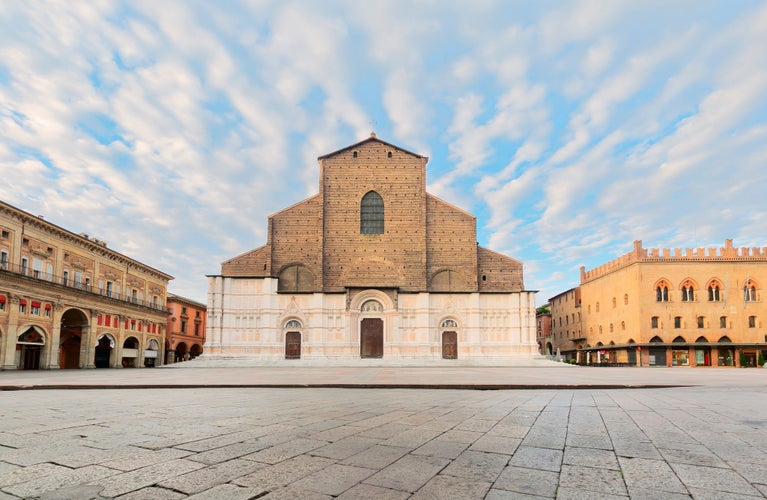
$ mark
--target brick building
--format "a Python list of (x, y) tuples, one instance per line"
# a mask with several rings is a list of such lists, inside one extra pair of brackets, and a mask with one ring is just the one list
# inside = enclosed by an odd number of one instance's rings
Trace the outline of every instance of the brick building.
[(540, 354), (551, 355), (556, 354), (556, 350), (552, 350), (552, 346), (550, 342), (552, 318), (550, 308), (550, 304), (546, 304), (536, 310), (536, 338)]
[(723, 248), (644, 249), (641, 241), (635, 241), (633, 251), (621, 257), (589, 271), (581, 268), (580, 285), (552, 298), (552, 347), (582, 362), (597, 363), (603, 362), (645, 366), (756, 366), (761, 356), (767, 356), (767, 329), (764, 324), (767, 308), (762, 296), (762, 287), (767, 281), (767, 248), (734, 248), (732, 240), (726, 240)]
[(534, 292), (524, 290), (521, 262), (476, 245), (476, 217), (425, 192), (426, 158), (380, 140), (372, 133), (370, 138), (319, 158), (320, 179), (319, 193), (269, 217), (267, 244), (222, 263), (220, 275), (209, 276), (208, 314), (209, 316), (204, 358), (241, 357), (257, 360), (312, 359), (327, 362), (370, 358), (396, 362), (454, 359), (482, 362), (504, 362), (537, 359)]
[(0, 367), (5, 370), (20, 369), (38, 369), (154, 366), (162, 361), (167, 313), (165, 307), (167, 285), (171, 276), (132, 259), (109, 248), (105, 242), (87, 235), (73, 233), (0, 201)]
[(165, 350), (167, 364), (193, 359), (201, 355), (205, 341), (206, 321), (206, 305), (174, 294), (169, 293), (167, 297), (167, 304), (169, 315), (167, 321), (167, 328)]

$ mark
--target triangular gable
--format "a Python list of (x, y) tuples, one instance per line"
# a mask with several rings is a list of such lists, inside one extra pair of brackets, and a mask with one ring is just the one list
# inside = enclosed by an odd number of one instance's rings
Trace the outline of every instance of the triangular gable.
[(481, 261), (486, 258), (493, 258), (511, 261), (516, 264), (521, 266), (522, 262), (518, 260), (508, 256), (481, 246), (478, 246), (478, 257)]
[(261, 253), (267, 248), (267, 244), (257, 248), (243, 253), (232, 258), (222, 262), (222, 265), (233, 264), (248, 263), (252, 263), (258, 256)]
[(323, 160), (349, 150), (358, 148), (370, 142), (377, 142), (387, 146), (418, 158), (422, 158), (428, 160), (428, 157), (423, 156), (412, 152), (400, 147), (377, 138), (376, 133), (371, 133), (370, 137), (352, 145), (345, 147), (333, 152), (318, 157), (318, 160)]

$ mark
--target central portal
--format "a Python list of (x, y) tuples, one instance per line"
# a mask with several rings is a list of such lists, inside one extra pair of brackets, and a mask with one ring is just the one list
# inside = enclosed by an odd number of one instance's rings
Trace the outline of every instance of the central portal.
[(361, 337), (360, 346), (361, 358), (383, 358), (383, 320), (379, 318), (366, 318), (361, 320)]

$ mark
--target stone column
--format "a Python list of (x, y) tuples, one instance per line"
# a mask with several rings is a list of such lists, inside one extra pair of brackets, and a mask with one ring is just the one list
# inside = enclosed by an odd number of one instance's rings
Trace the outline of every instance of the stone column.
[(18, 329), (18, 321), (20, 297), (17, 295), (9, 295), (8, 330), (2, 339), (3, 343), (2, 351), (3, 353), (2, 370), (13, 370), (17, 369), (15, 360), (16, 340), (19, 334)]
[(125, 325), (126, 317), (123, 315), (119, 315), (118, 318), (119, 323), (118, 326), (118, 334), (115, 340), (113, 368), (122, 368), (122, 348), (124, 340), (125, 330)]
[(60, 342), (61, 320), (63, 306), (58, 302), (53, 304), (52, 319), (53, 323), (51, 336), (49, 346), (49, 352), (48, 369), (59, 369), (60, 367), (59, 363), (60, 357)]
[[(84, 350), (85, 359), (84, 363), (81, 357), (81, 366), (85, 368), (91, 369), (95, 368), (95, 348), (97, 344), (97, 325), (100, 312), (96, 310), (91, 310), (91, 316), (89, 319), (89, 326), (81, 328), (81, 356)], [(82, 348), (84, 342), (85, 349)]]

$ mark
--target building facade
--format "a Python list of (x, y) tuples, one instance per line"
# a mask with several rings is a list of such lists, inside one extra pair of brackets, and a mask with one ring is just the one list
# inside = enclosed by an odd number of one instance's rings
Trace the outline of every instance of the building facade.
[(509, 363), (536, 358), (534, 291), (524, 290), (522, 263), (477, 245), (475, 217), (425, 192), (426, 158), (370, 136), (366, 140), (319, 158), (320, 180), (319, 193), (269, 217), (267, 244), (222, 263), (220, 275), (209, 276), (208, 323), (204, 359), (239, 357), (263, 361), (298, 359), (343, 362), (371, 359), (388, 362), (423, 362), (441, 360)]
[(540, 353), (549, 356), (556, 354), (556, 351), (552, 350), (552, 346), (550, 341), (552, 317), (549, 303), (543, 306), (538, 308), (536, 312), (536, 338)]
[(87, 235), (73, 233), (8, 204), (0, 202), (0, 366), (3, 370), (28, 369), (134, 367), (155, 366), (162, 362), (167, 314), (165, 306), (167, 285), (172, 276), (159, 271), (108, 248), (105, 242)]
[(206, 306), (198, 302), (176, 295), (168, 293), (167, 304), (169, 314), (167, 322), (165, 351), (166, 355), (166, 364), (169, 364), (196, 358), (202, 354), (205, 341), (206, 321)]
[(767, 354), (767, 331), (764, 321), (767, 316), (767, 303), (763, 302), (762, 289), (767, 279), (767, 248), (734, 248), (732, 240), (726, 240), (723, 248), (644, 249), (641, 241), (635, 241), (633, 251), (621, 257), (589, 271), (581, 267), (580, 286), (552, 298), (552, 345), (582, 363), (615, 363), (639, 366), (756, 366)]

